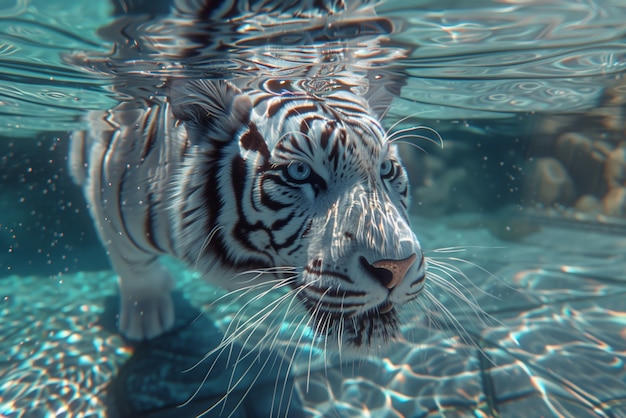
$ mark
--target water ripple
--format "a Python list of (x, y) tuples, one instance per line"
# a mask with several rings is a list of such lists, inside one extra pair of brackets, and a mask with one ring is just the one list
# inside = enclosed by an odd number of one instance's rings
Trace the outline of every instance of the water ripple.
[(29, 0), (8, 0), (3, 2), (0, 8), (0, 19), (18, 16), (26, 12), (27, 8), (29, 5)]
[[(522, 0), (467, 2), (458, 7), (442, 9), (436, 1), (422, 0), (408, 13), (402, 2), (388, 1), (377, 5), (377, 17), (363, 18), (356, 9), (354, 17), (326, 24), (293, 15), (289, 18), (251, 14), (234, 22), (208, 22), (192, 24), (187, 15), (157, 19), (146, 16), (125, 16), (113, 21), (104, 5), (77, 5), (61, 14), (56, 0), (38, 8), (28, 7), (27, 1), (14, 1), (0, 11), (3, 21), (0, 27), (0, 55), (8, 59), (2, 63), (4, 79), (25, 90), (23, 97), (31, 101), (28, 110), (37, 100), (42, 107), (38, 113), (55, 106), (74, 108), (72, 100), (85, 85), (100, 88), (100, 97), (90, 96), (94, 107), (105, 108), (111, 105), (111, 92), (116, 91), (121, 99), (132, 92), (124, 92), (114, 86), (129, 82), (148, 92), (158, 87), (164, 77), (249, 78), (287, 77), (293, 80), (306, 79), (312, 63), (333, 48), (343, 48), (338, 56), (342, 63), (350, 63), (349, 71), (333, 74), (344, 85), (356, 77), (379, 71), (380, 78), (372, 77), (356, 89), (365, 92), (379, 80), (381, 85), (405, 85), (390, 114), (399, 117), (418, 111), (431, 118), (506, 117), (520, 112), (577, 111), (594, 106), (605, 87), (626, 70), (625, 26), (626, 4), (611, 0), (589, 2)], [(59, 129), (55, 123), (34, 123), (33, 130)], [(84, 16), (82, 25), (74, 25), (74, 15)], [(33, 86), (18, 80), (25, 75), (28, 80), (38, 80)], [(9, 127), (11, 122), (0, 117), (0, 126)], [(14, 96), (0, 98), (5, 103), (16, 100)], [(47, 78), (62, 89), (44, 82)], [(81, 119), (78, 107), (74, 120)]]

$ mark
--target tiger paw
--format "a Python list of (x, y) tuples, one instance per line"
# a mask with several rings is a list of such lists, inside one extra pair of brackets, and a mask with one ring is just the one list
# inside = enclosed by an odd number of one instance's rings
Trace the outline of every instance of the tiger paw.
[(124, 336), (130, 340), (143, 340), (156, 338), (171, 329), (174, 325), (175, 313), (172, 297), (169, 292), (159, 295), (151, 295), (150, 297), (129, 295), (122, 292), (120, 311), (118, 326), (119, 330)]

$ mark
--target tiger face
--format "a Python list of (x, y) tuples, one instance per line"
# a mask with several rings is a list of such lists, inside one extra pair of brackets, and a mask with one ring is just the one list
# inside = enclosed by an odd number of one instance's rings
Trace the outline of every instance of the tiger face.
[[(214, 254), (222, 263), (239, 270), (285, 266), (292, 268), (289, 283), (312, 317), (311, 326), (316, 334), (337, 345), (355, 349), (375, 347), (392, 339), (398, 333), (398, 314), (401, 307), (418, 296), (424, 284), (425, 268), (421, 247), (410, 226), (408, 215), (408, 180), (394, 144), (387, 141), (381, 125), (370, 113), (366, 101), (346, 90), (318, 97), (283, 84), (278, 91), (264, 90), (244, 92), (229, 84), (195, 81), (174, 87), (171, 101), (174, 116), (186, 124), (188, 149), (178, 196), (178, 241), (184, 243), (182, 251), (196, 258), (198, 251)], [(208, 220), (204, 229), (188, 228), (186, 216), (196, 216), (201, 209)], [(209, 245), (198, 249), (209, 233), (213, 234)], [(189, 191), (211, 198), (210, 202), (195, 198)], [(198, 178), (197, 169), (202, 171), (201, 179), (191, 184), (189, 178)]]

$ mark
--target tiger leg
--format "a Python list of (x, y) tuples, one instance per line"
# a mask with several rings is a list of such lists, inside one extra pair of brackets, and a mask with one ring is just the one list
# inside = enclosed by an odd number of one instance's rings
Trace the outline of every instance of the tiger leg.
[(118, 250), (119, 246), (109, 248), (109, 257), (117, 274), (120, 293), (120, 309), (118, 327), (121, 333), (129, 339), (136, 340), (150, 339), (159, 336), (171, 328), (174, 323), (175, 313), (171, 293), (174, 286), (174, 282), (166, 268), (162, 266), (157, 256), (150, 258), (124, 255)]
[[(149, 339), (161, 335), (173, 326), (175, 314), (171, 294), (175, 282), (159, 260), (160, 252), (150, 245), (145, 233), (146, 213), (143, 202), (148, 202), (148, 188), (144, 184), (156, 181), (138, 164), (141, 160), (137, 150), (141, 150), (140, 135), (136, 135), (126, 124), (116, 129), (93, 129), (95, 122), (90, 133), (77, 133), (72, 137), (70, 166), (76, 182), (82, 185), (98, 234), (106, 249), (113, 268), (117, 274), (121, 300), (118, 327), (122, 334), (133, 340)], [(137, 167), (132, 171), (128, 166)]]
[[(129, 214), (125, 219), (118, 211), (120, 194), (114, 180), (102, 184), (99, 176), (91, 171), (89, 185), (86, 191), (95, 223), (102, 241), (106, 248), (113, 268), (117, 274), (120, 293), (120, 310), (118, 326), (121, 333), (128, 338), (134, 340), (150, 339), (160, 335), (172, 327), (175, 315), (170, 292), (174, 286), (174, 281), (165, 267), (161, 265), (158, 254), (139, 246), (131, 234), (131, 225), (137, 224)], [(109, 181), (114, 179), (114, 169), (108, 169)]]

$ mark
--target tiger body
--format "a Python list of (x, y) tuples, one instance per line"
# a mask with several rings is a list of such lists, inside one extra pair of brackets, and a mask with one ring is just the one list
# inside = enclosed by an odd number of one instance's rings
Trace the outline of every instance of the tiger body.
[(161, 255), (173, 255), (201, 273), (208, 280), (229, 290), (251, 285), (244, 272), (264, 270), (269, 273), (255, 276), (256, 280), (283, 280), (292, 287), (313, 318), (311, 324), (319, 335), (344, 347), (373, 347), (388, 341), (398, 333), (398, 314), (401, 307), (417, 297), (424, 286), (425, 263), (422, 251), (408, 219), (409, 185), (394, 143), (387, 140), (386, 134), (367, 100), (346, 87), (315, 94), (285, 79), (270, 80), (257, 89), (222, 80), (170, 80), (160, 96), (123, 103), (106, 113), (94, 112), (90, 115), (90, 131), (73, 135), (71, 161), (74, 178), (83, 186), (94, 221), (118, 277), (121, 294), (120, 331), (130, 339), (156, 338), (173, 326), (175, 314), (170, 294), (175, 285), (171, 275), (160, 263)]

